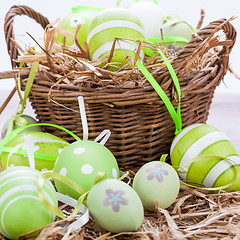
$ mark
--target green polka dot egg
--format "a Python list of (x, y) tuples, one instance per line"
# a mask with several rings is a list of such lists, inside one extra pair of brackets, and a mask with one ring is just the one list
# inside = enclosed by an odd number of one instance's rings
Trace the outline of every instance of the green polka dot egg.
[[(117, 162), (110, 150), (101, 144), (95, 141), (83, 140), (71, 144), (63, 149), (59, 155), (54, 167), (53, 171), (69, 178), (78, 184), (87, 191), (88, 191), (93, 187), (96, 176), (98, 172), (106, 172), (106, 178), (115, 178), (115, 179), (119, 177), (119, 170)], [(79, 199), (79, 194), (70, 188), (62, 182), (56, 180), (55, 182), (58, 191), (63, 194), (68, 195), (76, 199)]]
[(108, 231), (116, 233), (121, 232), (125, 232), (134, 231), (138, 229), (143, 221), (144, 214), (143, 207), (142, 203), (138, 195), (134, 190), (134, 189), (127, 184), (117, 179), (107, 179), (99, 182), (91, 189), (88, 195), (87, 200), (87, 206), (94, 220), (99, 226)]
[[(38, 179), (42, 173), (34, 169), (27, 167), (14, 167), (6, 170), (0, 173), (0, 215), (1, 219), (0, 224), (0, 233), (6, 237), (10, 239), (17, 239), (21, 235), (35, 230), (53, 222), (56, 217), (43, 205), (38, 196), (37, 185)], [(44, 194), (46, 198), (53, 206), (57, 207), (58, 203), (56, 193), (54, 188), (50, 181), (46, 181), (43, 186)]]
[(34, 168), (40, 171), (44, 169), (51, 170), (53, 169), (56, 160), (59, 154), (59, 150), (70, 144), (62, 139), (51, 134), (46, 133), (42, 132), (28, 132), (26, 133), (21, 133), (8, 142), (5, 146), (2, 151), (1, 158), (1, 163), (3, 170), (4, 170), (11, 166), (31, 166), (29, 161), (31, 153), (35, 154), (34, 161)]
[[(220, 187), (231, 183), (236, 177), (236, 167), (233, 167), (234, 163), (240, 164), (240, 157), (236, 149), (227, 136), (216, 128), (207, 124), (193, 124), (183, 129), (175, 138), (172, 143), (170, 151), (171, 160), (173, 167), (180, 166), (180, 170), (188, 170), (183, 173), (180, 173), (180, 177), (185, 180), (191, 181), (196, 183), (203, 184), (208, 187)], [(240, 190), (240, 181), (236, 181), (234, 184), (223, 190)], [(192, 163), (189, 163), (190, 160), (202, 156), (213, 156), (211, 161), (207, 158), (200, 161), (196, 161)], [(231, 162), (225, 159), (214, 158), (215, 155), (232, 160), (234, 162)]]
[[(89, 28), (89, 33), (87, 39), (89, 46), (89, 53), (92, 60), (95, 60), (104, 56), (106, 56), (110, 53), (115, 37), (119, 37), (126, 38), (134, 40), (144, 38), (144, 32), (142, 24), (139, 19), (135, 14), (130, 11), (126, 9), (116, 8), (111, 8), (103, 11), (96, 16), (92, 21)], [(113, 55), (112, 62), (118, 62), (120, 67), (124, 64), (127, 56), (130, 56), (131, 42), (122, 41), (121, 39), (116, 42), (115, 49)], [(140, 56), (142, 59), (144, 55), (142, 51)], [(132, 51), (136, 46), (137, 45), (132, 45)]]

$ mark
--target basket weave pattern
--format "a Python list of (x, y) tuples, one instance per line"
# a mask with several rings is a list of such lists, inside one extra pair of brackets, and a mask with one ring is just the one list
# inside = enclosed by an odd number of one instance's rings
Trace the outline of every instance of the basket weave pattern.
[[(77, 98), (80, 95), (84, 97), (89, 130), (89, 139), (93, 140), (103, 129), (109, 129), (112, 134), (106, 145), (114, 154), (122, 170), (135, 170), (147, 162), (159, 159), (162, 154), (169, 153), (170, 145), (174, 137), (175, 125), (163, 102), (150, 85), (133, 89), (121, 88), (109, 89), (99, 88), (83, 88), (69, 84), (58, 84), (52, 89), (49, 102), (49, 90), (56, 81), (39, 72), (32, 87), (30, 101), (40, 122), (51, 123), (63, 126), (81, 137), (82, 133), (82, 128)], [(220, 83), (228, 69), (229, 54), (236, 40), (236, 31), (226, 18), (213, 22), (199, 31), (171, 63), (178, 77), (181, 88), (181, 107), (183, 127), (196, 123), (205, 123), (207, 119), (215, 89)], [(18, 65), (13, 61), (18, 57), (18, 50), (14, 41), (13, 26), (13, 20), (16, 15), (24, 14), (34, 19), (44, 27), (48, 24), (47, 19), (40, 14), (25, 6), (13, 6), (5, 18), (5, 35), (9, 54), (14, 68)], [(162, 87), (176, 109), (178, 104), (175, 89), (170, 74), (165, 66), (152, 73), (154, 77)], [(214, 45), (213, 41), (206, 44), (206, 41), (218, 30), (222, 30), (225, 35), (225, 39), (221, 45), (221, 50), (216, 51), (216, 55), (204, 68), (198, 67), (206, 56), (209, 49), (213, 49)], [(47, 131), (68, 141), (74, 140), (64, 132), (57, 129), (47, 128)]]

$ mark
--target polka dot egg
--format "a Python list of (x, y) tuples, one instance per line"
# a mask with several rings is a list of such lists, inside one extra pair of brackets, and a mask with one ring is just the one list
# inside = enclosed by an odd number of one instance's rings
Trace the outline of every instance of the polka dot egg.
[[(37, 187), (38, 178), (40, 177), (41, 173), (34, 169), (28, 167), (22, 166), (7, 169), (0, 174), (0, 215), (1, 219), (0, 224), (0, 233), (6, 237), (10, 239), (17, 239), (19, 236), (42, 227), (54, 221), (55, 215), (53, 214), (43, 205), (38, 196)], [(44, 194), (46, 198), (53, 206), (57, 207), (58, 203), (56, 193), (54, 188), (50, 181), (45, 181), (43, 188)]]
[[(183, 129), (175, 138), (172, 143), (170, 151), (172, 165), (183, 167), (181, 170), (188, 170), (185, 172), (180, 174), (181, 178), (190, 181), (202, 184), (208, 187), (218, 187), (226, 185), (235, 179), (236, 175), (236, 168), (233, 167), (233, 163), (239, 164), (240, 164), (240, 157), (235, 147), (226, 135), (214, 127), (206, 124), (194, 124)], [(223, 159), (219, 159), (213, 158), (210, 162), (208, 158), (190, 163), (188, 162), (192, 159), (201, 156), (218, 156), (230, 159), (234, 162)], [(240, 190), (240, 181), (236, 181), (233, 185), (223, 190)]]
[[(144, 32), (142, 24), (136, 15), (130, 11), (126, 9), (116, 8), (111, 8), (103, 11), (94, 18), (91, 23), (89, 29), (89, 33), (87, 39), (89, 45), (89, 49), (90, 57), (94, 60), (109, 55), (114, 41), (115, 37), (119, 37), (131, 39), (135, 40), (144, 38)], [(115, 46), (112, 62), (118, 62), (120, 66), (125, 63), (127, 56), (130, 56), (131, 42), (129, 42), (118, 40)], [(141, 52), (140, 56), (143, 57), (145, 53)], [(133, 51), (135, 47), (133, 45), (132, 49)]]
[[(54, 167), (54, 172), (60, 173), (60, 174), (69, 178), (77, 183), (87, 191), (91, 189), (94, 184), (95, 178), (98, 172), (106, 172), (106, 178), (115, 178), (115, 179), (119, 177), (119, 170), (117, 162), (110, 150), (101, 144), (97, 142), (85, 140), (83, 141), (75, 142), (64, 148), (59, 155)], [(76, 199), (79, 197), (79, 194), (70, 188), (62, 182), (55, 180), (56, 186), (59, 192), (66, 194)]]

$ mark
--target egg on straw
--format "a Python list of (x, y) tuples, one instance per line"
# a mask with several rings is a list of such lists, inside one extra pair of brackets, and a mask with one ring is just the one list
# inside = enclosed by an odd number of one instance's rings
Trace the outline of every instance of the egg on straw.
[(133, 188), (137, 193), (141, 199), (141, 200), (145, 209), (153, 211), (158, 209), (156, 209), (157, 206), (164, 209), (170, 206), (176, 199), (178, 195), (180, 188), (180, 181), (177, 173), (173, 167), (167, 163), (163, 161), (152, 161), (144, 165), (139, 169), (134, 177), (133, 182)]
[(116, 233), (120, 232), (124, 232), (135, 231), (139, 228), (143, 221), (144, 215), (143, 206), (141, 201), (138, 195), (134, 190), (134, 189), (124, 182), (117, 179), (106, 179), (99, 182), (95, 185), (92, 188), (89, 192), (87, 199), (87, 205), (88, 209), (94, 220), (99, 226), (108, 231)]
[[(103, 11), (96, 16), (92, 21), (90, 25), (87, 40), (89, 46), (89, 50), (90, 58), (93, 60), (108, 56), (111, 52), (112, 47), (114, 47), (113, 58), (112, 56), (111, 62), (120, 67), (126, 62), (126, 58), (130, 55), (131, 43), (133, 42), (119, 39), (115, 41), (115, 38), (125, 38), (133, 40), (140, 39), (144, 39), (144, 30), (141, 22), (137, 16), (129, 10), (120, 8), (112, 8)], [(145, 56), (142, 50), (139, 57), (143, 58)]]
[[(95, 178), (98, 172), (105, 172), (107, 178), (113, 178), (117, 179), (119, 176), (119, 170), (117, 162), (114, 156), (108, 148), (104, 146), (110, 135), (110, 130), (105, 130), (93, 141), (88, 140), (88, 133), (87, 120), (84, 105), (84, 101), (82, 96), (78, 97), (80, 110), (83, 129), (83, 140), (75, 142), (66, 147), (61, 151), (57, 160), (54, 167), (53, 171), (69, 178), (81, 186), (88, 191), (92, 188), (94, 184)], [(56, 180), (55, 182), (57, 190), (61, 193), (72, 197), (76, 199), (79, 197), (79, 194), (61, 182)], [(100, 142), (96, 142), (100, 140)]]
[(163, 12), (162, 8), (158, 5), (158, 0), (150, 1), (140, 1), (138, 0), (131, 4), (128, 9), (129, 10), (135, 14), (137, 15), (141, 22), (142, 22), (145, 33), (145, 37), (148, 38), (153, 38), (159, 36), (160, 30), (162, 24), (161, 21), (163, 16)]
[[(233, 182), (236, 177), (239, 170), (235, 166), (240, 163), (240, 157), (236, 149), (230, 140), (225, 134), (215, 127), (207, 124), (193, 124), (183, 129), (174, 139), (172, 143), (170, 152), (172, 165), (180, 167), (180, 173), (181, 178), (189, 181), (198, 183), (211, 188), (223, 186)], [(237, 178), (236, 181), (230, 186), (223, 190), (240, 190), (240, 182)], [(191, 160), (198, 157), (203, 157), (196, 161), (191, 162)]]
[[(85, 46), (85, 43), (87, 40), (88, 29), (90, 24), (92, 20), (97, 14), (98, 12), (103, 10), (104, 8), (90, 6), (78, 5), (79, 6), (72, 7), (72, 12), (62, 19), (58, 27), (60, 29), (56, 39), (56, 43), (64, 44), (67, 46), (75, 47), (74, 38), (74, 37), (77, 32), (77, 39), (80, 45), (84, 50)], [(80, 28), (78, 32), (77, 31), (78, 26), (80, 26)]]
[[(53, 214), (43, 205), (38, 196), (37, 185), (38, 179), (41, 174), (40, 172), (34, 169), (25, 166), (21, 167), (10, 168), (0, 173), (0, 215), (1, 219), (0, 224), (0, 233), (9, 239), (17, 239), (19, 236), (45, 226), (46, 225), (53, 222), (55, 219), (55, 215)], [(58, 206), (58, 202), (55, 190), (51, 182), (47, 180), (44, 184), (43, 188), (46, 199), (54, 206), (56, 207)], [(37, 233), (31, 236), (33, 237), (37, 235)]]

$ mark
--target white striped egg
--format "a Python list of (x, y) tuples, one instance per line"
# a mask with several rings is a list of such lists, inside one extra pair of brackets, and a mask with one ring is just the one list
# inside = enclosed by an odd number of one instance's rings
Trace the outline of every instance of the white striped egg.
[[(89, 31), (87, 39), (89, 46), (89, 53), (91, 59), (95, 60), (103, 56), (106, 56), (110, 53), (115, 37), (127, 38), (133, 40), (140, 39), (144, 39), (144, 30), (141, 22), (135, 14), (130, 11), (126, 9), (116, 8), (112, 8), (103, 11), (96, 16), (92, 21), (89, 27)], [(114, 57), (112, 58), (112, 62), (119, 62), (121, 66), (125, 62), (125, 58), (130, 55), (131, 42), (127, 42), (120, 40), (115, 44)], [(144, 54), (142, 50), (140, 55), (143, 59)], [(133, 51), (136, 46), (135, 44), (132, 48)]]
[[(233, 167), (234, 163), (240, 164), (240, 157), (236, 149), (230, 140), (226, 135), (216, 128), (207, 124), (193, 124), (183, 129), (174, 139), (171, 146), (170, 153), (172, 165), (175, 167), (179, 166), (181, 171), (186, 170), (188, 171), (179, 174), (182, 179), (202, 184), (208, 187), (217, 187), (225, 185), (233, 181), (236, 176), (236, 168)], [(205, 159), (191, 163), (189, 162), (190, 160), (201, 156), (218, 156), (230, 159), (231, 161), (224, 159), (212, 159), (210, 162), (209, 159)], [(230, 189), (239, 190), (240, 188), (240, 181), (236, 181), (233, 185), (223, 190), (232, 190)]]
[[(43, 205), (38, 196), (37, 185), (38, 179), (41, 174), (38, 170), (23, 166), (20, 166), (7, 169), (0, 174), (0, 219), (1, 217), (0, 226), (0, 233), (10, 239), (17, 239), (21, 235), (37, 229), (46, 225), (53, 222), (56, 216), (53, 214)], [(50, 181), (46, 181), (43, 188), (44, 194), (46, 198), (50, 203), (56, 207), (58, 206), (58, 203), (55, 189), (54, 188)]]

